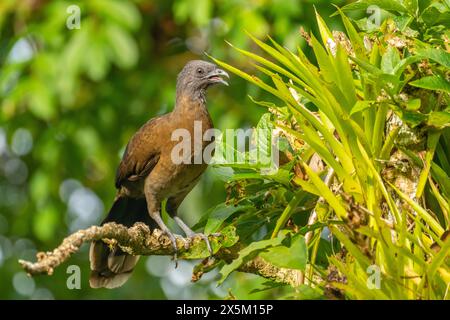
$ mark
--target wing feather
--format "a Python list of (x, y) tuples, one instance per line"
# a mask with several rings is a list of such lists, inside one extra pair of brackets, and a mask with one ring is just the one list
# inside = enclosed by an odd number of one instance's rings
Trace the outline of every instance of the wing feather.
[(120, 188), (125, 181), (137, 181), (147, 176), (152, 170), (158, 162), (160, 154), (160, 149), (156, 139), (158, 139), (160, 128), (164, 126), (164, 122), (167, 121), (166, 116), (160, 116), (152, 119), (142, 126), (130, 140), (126, 148), (120, 164), (117, 169), (115, 182), (116, 188)]

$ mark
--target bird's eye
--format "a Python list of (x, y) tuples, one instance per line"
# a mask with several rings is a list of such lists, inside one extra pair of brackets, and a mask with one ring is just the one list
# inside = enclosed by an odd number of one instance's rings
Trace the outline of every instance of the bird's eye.
[(204, 73), (204, 70), (201, 68), (199, 68), (196, 70), (197, 74), (201, 74), (200, 75)]

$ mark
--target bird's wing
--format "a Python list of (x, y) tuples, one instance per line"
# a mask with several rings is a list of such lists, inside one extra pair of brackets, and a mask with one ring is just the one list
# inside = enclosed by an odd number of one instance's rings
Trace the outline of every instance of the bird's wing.
[(124, 181), (136, 181), (147, 176), (152, 170), (158, 162), (160, 155), (160, 146), (158, 143), (159, 132), (165, 119), (165, 116), (150, 119), (131, 139), (126, 148), (121, 162), (117, 170), (115, 183), (116, 188), (120, 188)]

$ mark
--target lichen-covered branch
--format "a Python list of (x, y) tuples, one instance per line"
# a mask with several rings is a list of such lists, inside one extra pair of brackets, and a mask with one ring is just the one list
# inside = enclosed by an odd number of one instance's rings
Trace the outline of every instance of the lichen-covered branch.
[[(118, 246), (128, 253), (135, 255), (173, 255), (174, 251), (169, 238), (159, 229), (150, 230), (146, 224), (138, 223), (129, 228), (115, 223), (108, 223), (102, 226), (93, 226), (87, 229), (77, 231), (64, 239), (60, 246), (50, 252), (38, 252), (37, 261), (33, 262), (21, 260), (18, 261), (29, 275), (47, 274), (51, 275), (55, 268), (70, 258), (70, 256), (78, 251), (83, 243), (100, 240), (112, 246)], [(257, 257), (240, 265), (237, 271), (256, 274), (276, 282), (290, 285), (295, 287), (299, 285), (300, 271), (281, 268), (271, 265), (261, 258)], [(225, 233), (221, 236), (210, 236), (210, 241), (214, 252), (213, 256), (216, 262), (222, 260), (228, 263), (238, 256), (238, 252), (243, 247)], [(206, 258), (208, 254), (204, 241), (198, 236), (191, 239), (177, 237), (178, 259), (193, 259)], [(194, 281), (199, 279), (203, 271), (208, 272), (207, 264), (214, 260), (205, 261), (205, 267), (202, 271), (198, 271), (193, 277)]]

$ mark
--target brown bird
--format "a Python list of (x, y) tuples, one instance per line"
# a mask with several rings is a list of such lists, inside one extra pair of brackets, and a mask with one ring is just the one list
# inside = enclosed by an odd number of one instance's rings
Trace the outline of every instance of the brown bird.
[[(176, 242), (174, 234), (170, 231), (161, 218), (161, 202), (167, 198), (166, 210), (189, 238), (196, 235), (177, 215), (177, 210), (183, 200), (196, 184), (207, 167), (207, 163), (192, 160), (211, 142), (205, 141), (196, 141), (194, 134), (194, 123), (201, 124), (202, 133), (214, 127), (206, 106), (206, 89), (216, 83), (228, 84), (221, 76), (229, 77), (227, 73), (210, 62), (195, 60), (187, 63), (178, 76), (176, 90), (176, 103), (173, 112), (152, 119), (142, 126), (129, 141), (116, 174), (115, 185), (118, 191), (108, 215), (102, 223), (115, 222), (129, 227), (139, 221), (148, 224), (152, 229), (158, 227), (169, 237), (176, 252)], [(121, 286), (128, 280), (139, 258), (128, 254), (117, 247), (110, 249), (103, 241), (96, 241), (91, 244), (89, 257), (91, 270), (90, 285), (94, 288), (104, 287), (113, 288)], [(172, 141), (172, 133), (178, 129), (189, 132), (191, 139), (190, 143), (192, 152), (188, 156), (192, 163), (181, 162), (174, 158), (173, 149), (180, 141)], [(211, 248), (207, 237), (203, 234), (199, 234), (206, 242), (211, 253)]]

